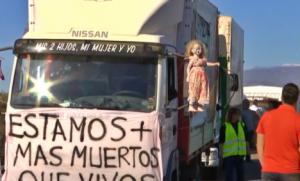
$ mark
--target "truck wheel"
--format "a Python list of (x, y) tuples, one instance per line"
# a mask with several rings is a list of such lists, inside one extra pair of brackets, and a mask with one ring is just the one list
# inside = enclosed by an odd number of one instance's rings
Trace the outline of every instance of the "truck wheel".
[(192, 160), (189, 164), (183, 163), (181, 163), (180, 168), (180, 177), (179, 181), (192, 181), (196, 179), (197, 175), (197, 163), (194, 158), (194, 160)]
[(177, 175), (177, 171), (175, 171), (177, 170), (173, 171), (172, 176), (172, 181), (178, 181)]
[(200, 168), (200, 179), (205, 180), (217, 180), (219, 176), (219, 168), (217, 167), (206, 167), (203, 165), (201, 165)]

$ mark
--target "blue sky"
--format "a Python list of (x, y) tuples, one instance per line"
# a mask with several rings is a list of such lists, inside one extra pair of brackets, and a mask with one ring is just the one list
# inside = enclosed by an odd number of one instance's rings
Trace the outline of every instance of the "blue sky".
[(300, 13), (299, 9), (300, 5), (300, 0), (290, 0), (286, 1), (278, 0), (211, 0), (211, 2), (217, 6), (222, 14), (233, 16), (236, 20), (243, 28), (245, 32), (245, 68), (247, 69), (255, 67), (267, 67), (285, 64), (300, 64), (300, 48), (299, 44), (300, 40)]
[[(245, 31), (245, 68), (248, 69), (255, 67), (268, 67), (285, 64), (300, 64), (300, 13), (299, 9), (300, 5), (300, 0), (290, 0), (286, 1), (278, 0), (211, 0), (219, 9), (222, 14), (233, 16)], [(27, 0), (3, 0), (0, 9), (0, 47), (2, 47), (13, 44), (16, 39), (21, 37), (27, 25)], [(0, 82), (0, 91), (7, 91), (9, 86), (10, 75), (12, 67), (12, 52), (0, 52), (0, 57), (5, 59), (2, 63), (2, 67), (6, 80)]]
[[(5, 0), (1, 2), (0, 9), (0, 47), (9, 46), (13, 45), (15, 40), (21, 37), (24, 32), (27, 25), (27, 0)], [(10, 82), (11, 73), (13, 60), (12, 51), (7, 51), (5, 52), (0, 52), (1, 59), (4, 59), (1, 64), (2, 70), (5, 76), (5, 80), (0, 82), (0, 91), (8, 91), (9, 86)]]

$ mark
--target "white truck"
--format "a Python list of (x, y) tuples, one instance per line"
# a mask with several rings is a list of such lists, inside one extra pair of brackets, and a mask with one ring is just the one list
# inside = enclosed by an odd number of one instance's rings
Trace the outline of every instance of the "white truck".
[[(130, 0), (61, 0), (41, 1), (29, 0), (29, 30), (23, 37), (15, 42), (14, 49), (15, 57), (6, 115), (6, 145), (4, 181), (53, 181), (72, 180), (76, 181), (137, 180), (145, 181), (152, 180), (180, 180), (187, 180), (187, 176), (195, 179), (196, 174), (183, 171), (188, 164), (194, 167), (201, 162), (201, 153), (215, 146), (221, 115), (215, 110), (223, 92), (229, 92), (226, 81), (219, 80), (219, 71), (216, 67), (207, 69), (210, 87), (210, 102), (203, 112), (192, 115), (186, 109), (187, 88), (185, 63), (182, 56), (185, 45), (190, 39), (200, 39), (208, 47), (208, 60), (217, 61), (219, 56), (218, 20), (219, 10), (207, 0), (160, 0), (152, 1)], [(226, 79), (229, 72), (223, 72), (222, 76)], [(227, 97), (222, 102), (228, 101)]]

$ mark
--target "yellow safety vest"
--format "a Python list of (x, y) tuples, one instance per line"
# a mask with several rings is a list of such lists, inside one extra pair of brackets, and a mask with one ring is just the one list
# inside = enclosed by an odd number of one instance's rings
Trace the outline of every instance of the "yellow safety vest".
[(223, 158), (225, 158), (231, 156), (242, 156), (246, 155), (247, 150), (246, 149), (246, 143), (244, 130), (243, 125), (243, 123), (239, 121), (238, 124), (238, 136), (231, 123), (227, 122), (225, 122), (225, 141), (223, 145)]

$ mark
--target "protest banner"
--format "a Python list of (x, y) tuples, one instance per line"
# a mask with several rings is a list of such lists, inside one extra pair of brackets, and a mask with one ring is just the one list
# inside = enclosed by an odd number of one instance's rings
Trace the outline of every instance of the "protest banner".
[(56, 110), (51, 109), (39, 110), (33, 111), (20, 111), (8, 112), (6, 116), (6, 172), (2, 179), (4, 181), (65, 181), (69, 180), (76, 181), (153, 181), (162, 180), (163, 175), (162, 170), (161, 145), (159, 135), (159, 117), (157, 113), (139, 113), (116, 111), (88, 110), (83, 109), (81, 110), (60, 109)]

